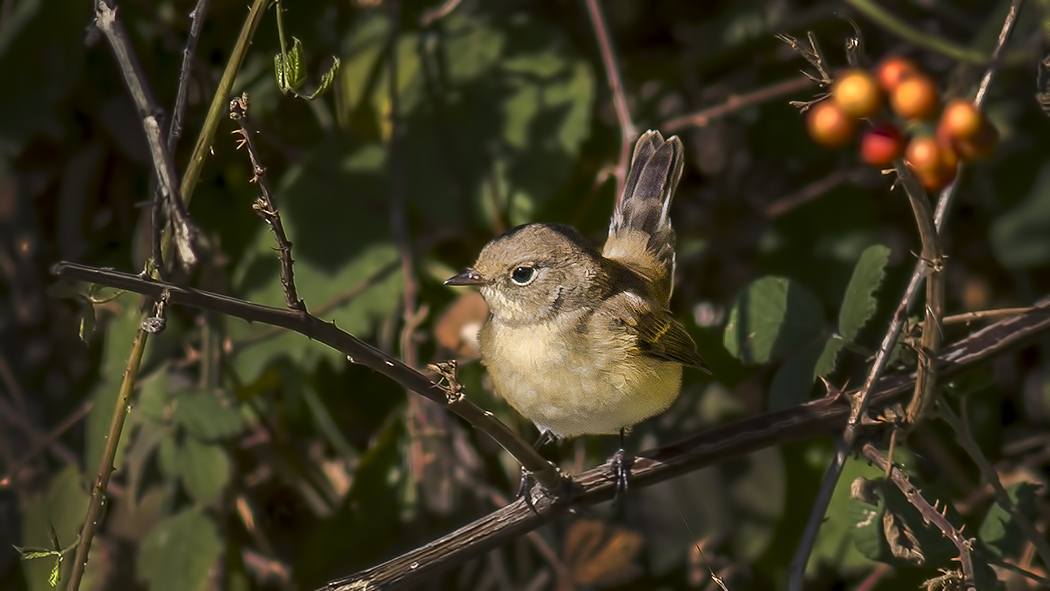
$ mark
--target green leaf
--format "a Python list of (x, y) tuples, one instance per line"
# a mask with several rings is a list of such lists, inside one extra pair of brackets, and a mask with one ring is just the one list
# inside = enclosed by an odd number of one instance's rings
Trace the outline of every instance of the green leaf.
[(184, 442), (179, 457), (179, 467), (182, 481), (190, 495), (201, 505), (208, 505), (218, 500), (230, 479), (230, 461), (226, 450), (220, 445), (202, 442), (189, 436)]
[[(74, 464), (69, 466), (54, 474), (47, 486), (46, 495), (33, 495), (22, 512), (21, 539), (25, 548), (35, 552), (46, 552), (48, 547), (59, 549), (59, 543), (73, 544), (77, 539), (83, 525), (83, 521), (89, 499), (85, 484), (85, 477)], [(54, 588), (49, 579), (54, 575), (56, 563), (46, 560), (36, 560), (23, 562), (23, 571), (28, 590), (37, 591)], [(82, 589), (102, 588), (95, 585), (100, 579), (99, 574), (105, 567), (96, 561), (89, 561)]]
[(823, 322), (823, 317), (819, 303), (815, 297), (799, 283), (780, 277), (765, 277), (751, 283), (737, 298), (730, 313), (724, 334), (724, 345), (731, 354), (747, 364), (767, 363), (773, 359), (782, 357), (812, 343), (819, 336)]
[(176, 396), (175, 423), (185, 428), (190, 435), (201, 440), (213, 440), (233, 437), (244, 429), (244, 423), (238, 403), (211, 393), (196, 391), (187, 391)]
[(813, 378), (815, 380), (820, 377), (829, 375), (834, 370), (839, 352), (844, 348), (845, 343), (839, 335), (832, 335), (824, 344), (823, 350), (814, 367)]
[(318, 96), (328, 88), (334, 81), (340, 69), (341, 62), (338, 57), (333, 56), (333, 65), (322, 76), (318, 88), (311, 94), (311, 98)]
[[(1027, 542), (1026, 538), (1017, 523), (1007, 510), (997, 502), (989, 510), (984, 519), (980, 528), (978, 537), (994, 555), (1000, 558), (1016, 556)], [(1035, 514), (1035, 506), (1037, 486), (1030, 482), (1021, 482), (1009, 488), (1007, 493), (1021, 514), (1030, 516)]]
[(885, 268), (889, 259), (890, 249), (881, 245), (872, 245), (863, 252), (855, 267), (843, 299), (839, 319), (839, 332), (845, 341), (852, 343), (863, 326), (874, 315), (877, 305), (874, 293), (885, 278)]
[(157, 523), (146, 536), (140, 548), (137, 564), (138, 575), (148, 582), (150, 591), (204, 591), (210, 588), (208, 577), (222, 555), (222, 546), (214, 522), (198, 509), (189, 509)]
[(292, 47), (287, 54), (287, 65), (286, 70), (288, 78), (287, 82), (292, 89), (297, 90), (301, 88), (306, 78), (304, 67), (304, 51), (301, 41), (297, 38), (293, 37), (293, 43)]

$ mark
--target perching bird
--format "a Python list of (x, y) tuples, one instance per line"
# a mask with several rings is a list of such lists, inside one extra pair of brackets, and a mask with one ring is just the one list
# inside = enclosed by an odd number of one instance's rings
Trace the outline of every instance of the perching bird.
[(540, 444), (552, 437), (572, 437), (587, 434), (621, 434), (621, 448), (613, 458), (619, 485), (626, 486), (627, 469), (622, 438), (628, 428), (667, 409), (679, 394), (683, 365), (709, 371), (690, 336), (669, 310), (675, 264), (675, 233), (668, 218), (672, 197), (683, 170), (683, 147), (677, 136), (665, 140), (658, 131), (648, 131), (638, 140), (622, 196), (613, 214), (607, 240), (601, 253), (573, 228), (559, 224), (537, 223), (518, 226), (486, 244), (474, 266), (447, 280), (445, 285), (478, 286), (491, 311), (479, 335), (481, 356), (498, 393), (541, 430)]

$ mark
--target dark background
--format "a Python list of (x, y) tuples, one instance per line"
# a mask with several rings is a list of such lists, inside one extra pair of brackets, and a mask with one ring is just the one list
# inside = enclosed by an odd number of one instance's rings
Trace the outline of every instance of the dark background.
[[(464, 326), (484, 320), (476, 297), (441, 285), (499, 231), (527, 221), (569, 222), (599, 243), (611, 213), (621, 137), (593, 29), (582, 2), (465, 2), (429, 26), (419, 24), (430, 4), (288, 2), (283, 20), (288, 35), (303, 40), (311, 86), (335, 54), (343, 63), (332, 88), (313, 104), (279, 93), (271, 64), (279, 48), (273, 7), (258, 30), (233, 91), (249, 93), (259, 149), (294, 249), (299, 296), (323, 319), (417, 365), (472, 353), (461, 340)], [(164, 333), (149, 343), (99, 537), (95, 539), (84, 589), (310, 588), (414, 548), (507, 503), (516, 488), (518, 466), (489, 440), (388, 380), (303, 337), (175, 307)], [(674, 311), (686, 324), (715, 375), (686, 371), (683, 394), (672, 411), (636, 428), (631, 445), (640, 450), (764, 408), (777, 364), (744, 366), (722, 348), (722, 328), (736, 293), (759, 277), (774, 275), (798, 281), (817, 296), (832, 332), (843, 292), (862, 250), (877, 243), (892, 250), (875, 317), (831, 377), (834, 384), (859, 383), (920, 248), (908, 201), (881, 172), (862, 166), (852, 149), (832, 151), (813, 145), (791, 100), (810, 100), (822, 91), (815, 85), (777, 94), (699, 125), (674, 120), (799, 77), (809, 64), (773, 35), (815, 33), (832, 67), (846, 66), (843, 43), (859, 26), (868, 63), (903, 52), (932, 74), (947, 96), (971, 96), (985, 68), (910, 42), (856, 10), (864, 2), (615, 2), (602, 3), (634, 124), (682, 136), (688, 161), (672, 212), (679, 239)], [(90, 30), (91, 3), (9, 0), (0, 6), (0, 525), (0, 546), (48, 546), (48, 522), (64, 547), (76, 539), (142, 303), (130, 293), (91, 305), (49, 276), (49, 266), (62, 259), (137, 273), (148, 256), (151, 168), (140, 123), (106, 42)], [(711, 588), (705, 557), (732, 590), (783, 588), (790, 560), (833, 446), (822, 438), (756, 453), (632, 494), (625, 519), (614, 520), (605, 506), (556, 523), (428, 582), (430, 587), (476, 589)], [(1031, 304), (1050, 289), (1050, 122), (1036, 100), (1038, 63), (1045, 56), (1047, 15), (1028, 2), (984, 104), (1002, 139), (994, 155), (964, 171), (945, 237), (948, 313)], [(203, 264), (182, 283), (274, 306), (283, 306), (273, 239), (250, 206), (257, 193), (245, 153), (235, 151), (234, 122), (222, 122), (189, 210), (202, 230)], [(1007, 484), (1045, 477), (1048, 375), (1043, 346), (1031, 346), (950, 383), (978, 441)], [(854, 548), (847, 485), (866, 465), (848, 464), (811, 561), (809, 589), (914, 588), (951, 562), (888, 568)], [(119, 13), (159, 103), (171, 110), (192, 2), (126, 0)], [(976, 532), (993, 502), (945, 425), (935, 422), (913, 434), (906, 458)], [(182, 171), (248, 8), (245, 3), (214, 0), (204, 21), (191, 77), (185, 130), (174, 158)], [(885, 2), (882, 7), (933, 40), (989, 56), (1009, 2)], [(595, 466), (615, 448), (615, 438), (587, 437), (544, 449), (570, 472)], [(460, 370), (468, 396), (531, 440), (535, 430), (493, 396), (477, 363)], [(49, 560), (22, 563), (14, 550), (0, 550), (0, 588), (45, 589)], [(402, 273), (396, 225), (407, 228), (411, 273)], [(1046, 488), (1033, 504), (1031, 517), (1046, 526)], [(389, 115), (395, 102), (402, 117), (393, 153)], [(406, 305), (426, 315), (406, 332)], [(945, 328), (946, 343), (973, 329)], [(1010, 559), (1028, 567), (1023, 544)], [(396, 26), (395, 58), (386, 50)]]

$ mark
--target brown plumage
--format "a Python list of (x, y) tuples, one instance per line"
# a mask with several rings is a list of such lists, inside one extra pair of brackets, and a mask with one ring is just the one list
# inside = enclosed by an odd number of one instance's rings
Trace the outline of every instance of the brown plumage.
[(625, 188), (611, 221), (609, 237), (601, 253), (572, 228), (558, 224), (528, 224), (509, 231), (486, 244), (473, 267), (446, 281), (449, 285), (477, 285), (490, 308), (490, 316), (479, 334), (482, 356), (498, 392), (515, 408), (546, 432), (566, 437), (590, 433), (616, 433), (665, 410), (679, 394), (682, 365), (708, 370), (689, 335), (668, 309), (673, 280), (675, 235), (668, 218), (670, 202), (682, 172), (682, 145), (676, 136), (665, 141), (659, 133), (650, 131), (638, 141)]

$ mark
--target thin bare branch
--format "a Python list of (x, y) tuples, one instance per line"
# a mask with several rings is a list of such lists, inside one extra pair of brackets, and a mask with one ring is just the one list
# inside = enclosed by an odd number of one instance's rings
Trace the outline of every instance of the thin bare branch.
[(619, 161), (614, 174), (617, 181), (616, 191), (618, 208), (626, 176), (631, 147), (637, 139), (637, 131), (632, 121), (617, 63), (605, 21), (598, 0), (584, 0), (590, 20), (596, 36), (606, 75), (613, 97), (613, 101), (621, 133), (621, 141)]
[(188, 270), (197, 264), (196, 241), (198, 230), (187, 212), (180, 196), (174, 164), (170, 151), (161, 131), (158, 119), (161, 112), (146, 81), (145, 75), (137, 58), (132, 51), (126, 32), (118, 17), (118, 11), (115, 0), (97, 0), (95, 24), (104, 35), (112, 49), (131, 96), (141, 118), (152, 160), (153, 170), (158, 180), (160, 189), (164, 194), (165, 214), (172, 226), (174, 241), (180, 264)]

